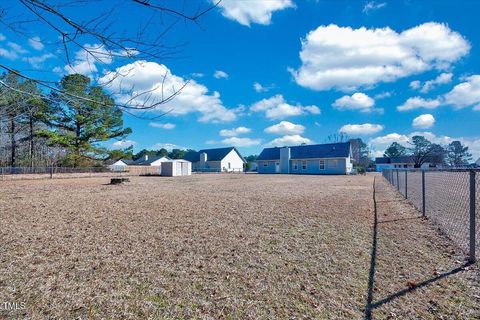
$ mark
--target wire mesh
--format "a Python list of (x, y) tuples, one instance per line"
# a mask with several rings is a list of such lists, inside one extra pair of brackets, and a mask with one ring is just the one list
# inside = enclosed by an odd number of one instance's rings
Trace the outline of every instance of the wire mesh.
[[(425, 212), (426, 216), (438, 225), (444, 233), (466, 252), (468, 252), (470, 244), (470, 175), (473, 170), (425, 170)], [(422, 170), (392, 170), (384, 170), (383, 174), (390, 183), (396, 187), (401, 194), (405, 196), (405, 191), (408, 200), (417, 210), (422, 211), (423, 207)], [(475, 195), (476, 211), (476, 226), (475, 230), (476, 240), (476, 251), (478, 257), (480, 252), (480, 170), (475, 170), (475, 182), (476, 191)], [(408, 185), (405, 190), (405, 183)]]
[(469, 207), (470, 209), (469, 195), (470, 191), (469, 186), (469, 172), (433, 171), (431, 172), (426, 172), (425, 180), (426, 188), (426, 215), (440, 225), (447, 235), (463, 249), (468, 250), (469, 246)]
[(480, 171), (477, 171), (476, 174), (476, 244), (477, 258), (480, 258), (480, 207)]
[(407, 171), (407, 177), (408, 175), (407, 182), (408, 187), (407, 190), (407, 198), (417, 210), (422, 211), (423, 202), (422, 201), (422, 171)]

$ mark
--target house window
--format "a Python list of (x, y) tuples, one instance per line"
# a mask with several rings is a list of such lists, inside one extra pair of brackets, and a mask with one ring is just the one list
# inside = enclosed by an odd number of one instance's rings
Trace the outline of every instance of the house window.
[(268, 162), (264, 161), (266, 162), (263, 162), (263, 166), (266, 167), (268, 166)]
[(302, 166), (302, 170), (306, 170), (307, 168), (307, 161), (303, 161), (301, 162)]
[(324, 160), (320, 160), (319, 163), (319, 168), (320, 170), (324, 170), (325, 168), (325, 162)]
[(332, 168), (337, 168), (338, 164), (338, 160), (330, 160), (329, 163), (329, 167)]
[(293, 170), (298, 170), (298, 163), (299, 162), (295, 161), (293, 163)]
[(229, 161), (228, 165), (228, 169), (231, 169), (231, 163)]

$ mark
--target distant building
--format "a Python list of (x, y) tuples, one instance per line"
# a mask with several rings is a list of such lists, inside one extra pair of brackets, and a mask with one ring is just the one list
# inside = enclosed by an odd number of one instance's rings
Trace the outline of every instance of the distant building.
[(246, 161), (235, 147), (225, 147), (227, 148), (204, 149), (197, 152), (187, 152), (183, 158), (191, 162), (193, 171), (211, 172), (240, 172), (244, 170), (244, 165)]
[(265, 148), (257, 158), (258, 169), (258, 173), (272, 173), (295, 174), (348, 174), (352, 172), (352, 152), (350, 142), (340, 143), (324, 144), (283, 147)]
[(479, 167), (480, 167), (480, 159), (479, 157), (475, 163), (476, 166)]
[[(415, 161), (413, 156), (407, 155), (406, 156), (390, 157), (379, 157), (375, 159), (376, 171), (381, 172), (386, 169), (415, 169)], [(436, 164), (432, 161), (428, 161), (422, 164), (421, 169), (437, 168), (441, 166)]]
[(163, 156), (154, 156), (144, 155), (144, 156), (136, 160), (121, 159), (117, 161), (109, 166), (111, 170), (116, 171), (123, 171), (129, 166), (156, 166), (160, 167), (162, 162), (171, 160), (170, 158)]

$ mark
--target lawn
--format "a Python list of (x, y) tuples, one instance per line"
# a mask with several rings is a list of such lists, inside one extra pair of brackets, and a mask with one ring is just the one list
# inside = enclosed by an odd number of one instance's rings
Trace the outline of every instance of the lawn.
[[(376, 319), (391, 318), (464, 319), (480, 317), (480, 292), (478, 267), (464, 265), (465, 255), (430, 222), (425, 220), (377, 175), (376, 212), (373, 194), (373, 176), (323, 176), (203, 174), (177, 178), (137, 177), (123, 185), (108, 185), (108, 178), (96, 178), (0, 182), (0, 304), (0, 317), (61, 318), (212, 318), (241, 319), (276, 318), (359, 319), (371, 316)], [(18, 304), (18, 310), (6, 310), (5, 302)]]

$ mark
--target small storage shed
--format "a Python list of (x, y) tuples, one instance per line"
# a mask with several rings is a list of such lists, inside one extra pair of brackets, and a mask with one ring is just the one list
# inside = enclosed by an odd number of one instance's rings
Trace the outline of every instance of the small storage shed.
[(186, 176), (191, 175), (192, 169), (192, 165), (189, 161), (181, 159), (178, 159), (174, 160), (163, 161), (162, 166), (161, 175), (164, 176), (171, 176), (169, 177), (178, 176)]

